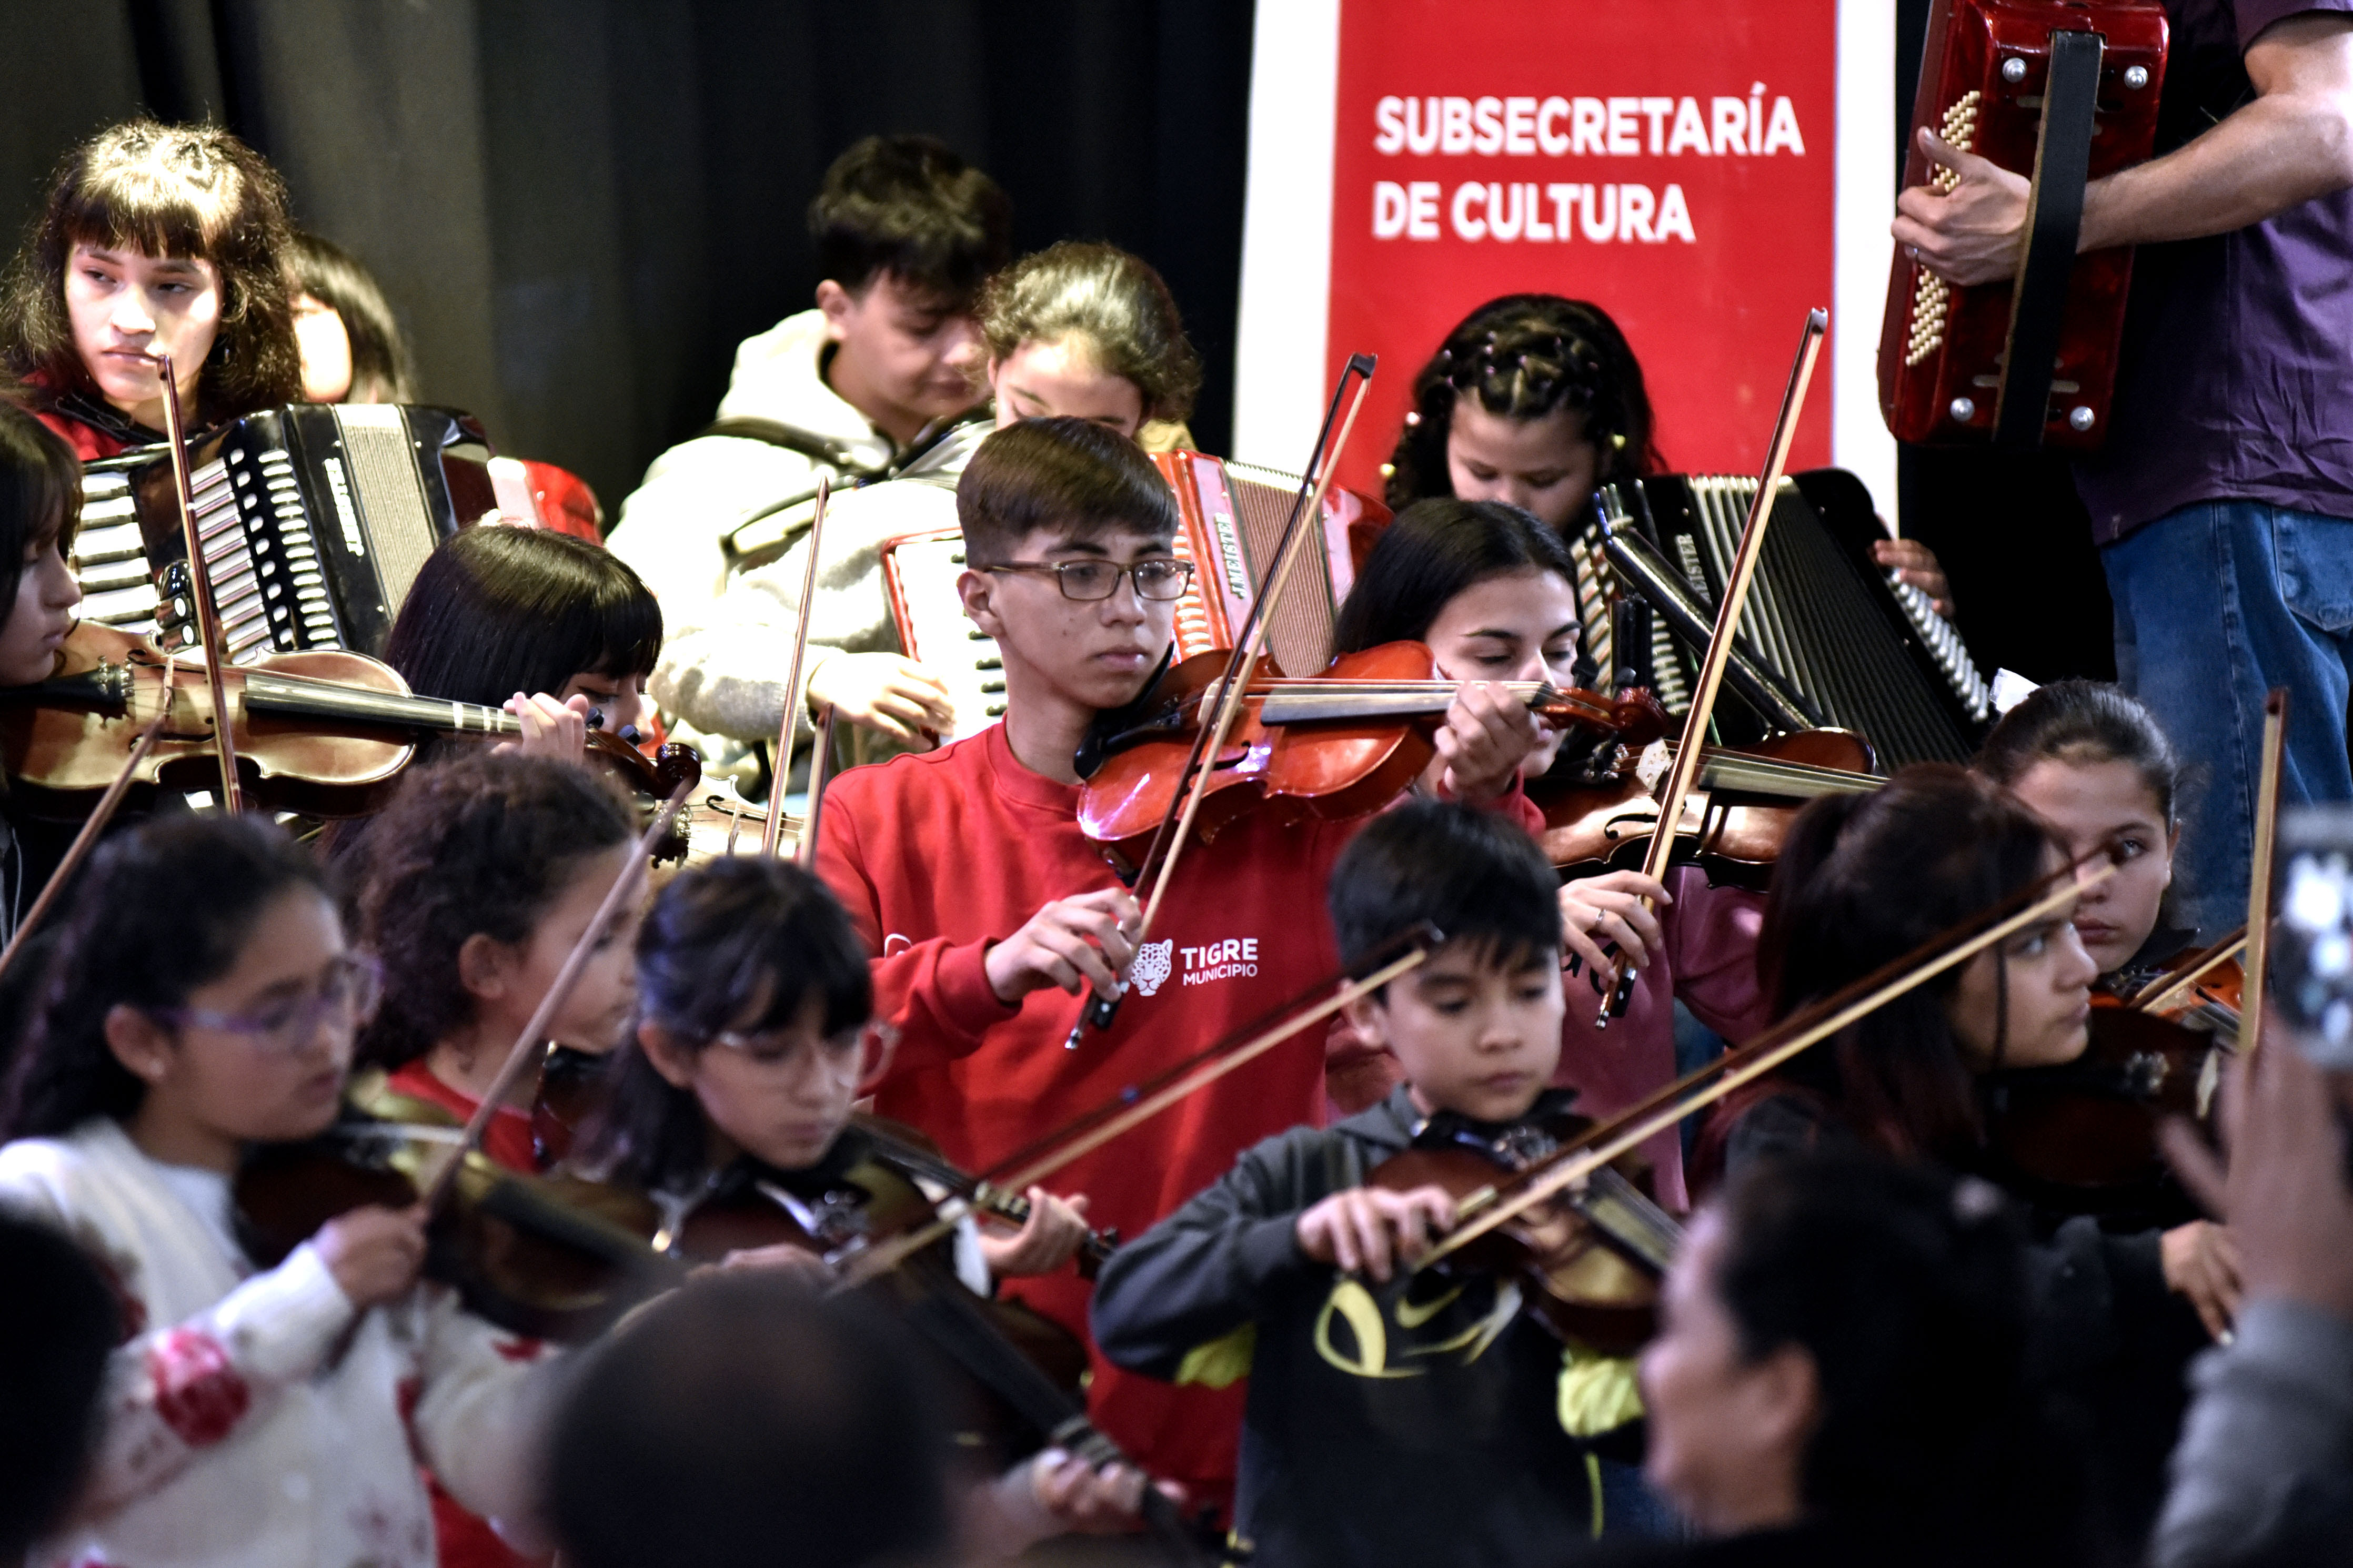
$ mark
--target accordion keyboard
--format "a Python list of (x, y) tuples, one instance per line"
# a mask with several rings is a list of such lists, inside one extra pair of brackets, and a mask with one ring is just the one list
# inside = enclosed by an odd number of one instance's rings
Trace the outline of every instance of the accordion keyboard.
[[(1992, 714), (1990, 692), (1957, 633), (1916, 589), (1899, 582), (1868, 557), (1868, 540), (1880, 534), (1867, 495), (1851, 475), (1823, 470), (1783, 481), (1739, 629), (1767, 669), (1835, 725), (1856, 731), (1871, 741), (1886, 768), (1919, 761), (1967, 761)], [(1715, 605), (1733, 561), (1758, 481), (1742, 476), (1657, 476), (1615, 489), (1609, 503), (1632, 514), (1703, 604)], [(1696, 651), (1672, 638), (1657, 663), (1662, 697), (1688, 699), (1684, 680), (1697, 666)], [(1661, 616), (1653, 639), (1667, 637)]]
[(1003, 658), (996, 642), (965, 618), (955, 585), (965, 568), (965, 546), (959, 531), (945, 531), (895, 539), (883, 551), (886, 584), (906, 656), (931, 668), (946, 687), (956, 715), (955, 737), (968, 736), (1000, 720), (1007, 708)]
[[(337, 623), (291, 458), (283, 449), (262, 447), (248, 463), (244, 452), (234, 447), (191, 475), (195, 516), (227, 653), (233, 662), (247, 662), (279, 649), (339, 646)], [(193, 634), (185, 600), (176, 600), (166, 611), (185, 637)]]
[(120, 468), (95, 468), (84, 473), (82, 518), (74, 542), (74, 570), (84, 596), (79, 609), (83, 616), (135, 636), (154, 636), (158, 602), (128, 474)]

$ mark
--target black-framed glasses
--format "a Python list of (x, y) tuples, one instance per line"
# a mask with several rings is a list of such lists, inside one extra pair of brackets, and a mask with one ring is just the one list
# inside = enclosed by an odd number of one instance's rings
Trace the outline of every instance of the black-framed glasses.
[(799, 1074), (807, 1061), (815, 1060), (829, 1078), (864, 1087), (879, 1078), (887, 1068), (899, 1039), (899, 1031), (885, 1021), (871, 1020), (814, 1040), (797, 1030), (723, 1031), (710, 1037), (709, 1043), (733, 1050), (754, 1066), (765, 1071)]
[(285, 1055), (297, 1054), (314, 1040), (322, 1025), (331, 1020), (342, 1028), (355, 1028), (372, 1016), (382, 994), (381, 968), (367, 954), (346, 952), (328, 962), (314, 984), (300, 993), (276, 998), (239, 1014), (227, 1014), (207, 1009), (185, 1007), (154, 1010), (153, 1016), (174, 1027), (195, 1026), (246, 1036), (264, 1049)]
[(1063, 597), (1079, 602), (1101, 602), (1115, 595), (1122, 577), (1132, 579), (1139, 600), (1168, 602), (1181, 598), (1194, 573), (1194, 563), (1172, 557), (1149, 559), (1124, 566), (1108, 561), (1082, 560), (1059, 563), (1008, 562), (974, 568), (985, 572), (1020, 572), (1055, 574)]

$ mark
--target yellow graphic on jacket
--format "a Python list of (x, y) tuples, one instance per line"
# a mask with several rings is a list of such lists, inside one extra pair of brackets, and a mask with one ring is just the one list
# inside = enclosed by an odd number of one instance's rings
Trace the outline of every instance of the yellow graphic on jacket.
[(1426, 1339), (1419, 1332), (1458, 1305), (1467, 1287), (1456, 1283), (1432, 1299), (1417, 1300), (1407, 1288), (1391, 1291), (1386, 1304), (1356, 1279), (1340, 1275), (1317, 1316), (1313, 1337), (1316, 1352), (1330, 1366), (1354, 1376), (1380, 1379), (1422, 1376), (1431, 1360), (1455, 1356), (1463, 1366), (1478, 1360), (1512, 1322), (1521, 1305), (1520, 1287), (1513, 1281), (1500, 1282), (1491, 1309), (1462, 1328), (1451, 1327)]

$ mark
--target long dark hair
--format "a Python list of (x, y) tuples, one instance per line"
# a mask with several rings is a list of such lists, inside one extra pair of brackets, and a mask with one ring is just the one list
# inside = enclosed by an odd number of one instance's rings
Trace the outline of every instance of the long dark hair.
[(146, 1086), (117, 1060), (104, 1036), (104, 1017), (116, 1005), (154, 1011), (184, 1005), (189, 994), (231, 970), (258, 919), (278, 898), (299, 888), (326, 894), (319, 864), (273, 823), (249, 816), (182, 815), (152, 820), (109, 838), (93, 856), (70, 901), (26, 1044), (10, 1079), (5, 1121), (7, 1138), (62, 1135), (93, 1115), (128, 1118), (142, 1101)]
[(356, 900), (360, 939), (384, 966), (384, 1000), (358, 1038), (358, 1059), (390, 1069), (409, 1062), (470, 1020), (474, 1003), (459, 980), (459, 951), (477, 932), (506, 944), (523, 944), (585, 858), (632, 839), (630, 814), (604, 783), (578, 765), (532, 756), (480, 752), (413, 771), (364, 838), (365, 864)]
[(1893, 1559), (1922, 1563), (2079, 1563), (2093, 1560), (2081, 1462), (2033, 1377), (2034, 1321), (2022, 1222), (1988, 1183), (1858, 1153), (1762, 1162), (1745, 1172), (1718, 1206), (1725, 1236), (1713, 1286), (1734, 1321), (1744, 1361), (1795, 1346), (1811, 1358), (1818, 1384), (1818, 1418), (1806, 1441), (1800, 1480), (1807, 1510), (1847, 1539), (1878, 1542)]
[(261, 155), (215, 126), (170, 127), (140, 119), (100, 132), (66, 155), (0, 289), (0, 363), (15, 378), (39, 378), (39, 397), (100, 395), (75, 345), (65, 300), (66, 267), (76, 244), (211, 262), (218, 274), (222, 316), (190, 416), (206, 426), (262, 408), (301, 401), (301, 372), (290, 307), (292, 287), (285, 265), (290, 227), (283, 183)]
[(331, 308), (341, 321), (350, 346), (353, 379), (345, 401), (406, 404), (415, 400), (406, 344), (393, 309), (373, 275), (353, 257), (321, 236), (299, 230), (291, 234), (288, 255), (297, 289)]
[(545, 530), (485, 526), (465, 530), (442, 544), (424, 562), (387, 638), (385, 658), (420, 695), (489, 705), (501, 704), (517, 691), (555, 693), (576, 674), (650, 676), (663, 643), (660, 606), (632, 569), (601, 546)]
[[(685, 870), (666, 886), (640, 927), (637, 946), (638, 1020), (660, 1025), (695, 1051), (728, 1028), (765, 1029), (791, 1024), (812, 994), (823, 1000), (822, 1029), (829, 1036), (866, 1022), (872, 1008), (872, 984), (864, 949), (842, 908), (821, 880), (788, 862), (765, 857), (734, 857)], [(585, 1131), (575, 1163), (649, 1191), (670, 1188), (702, 1173), (708, 1139), (696, 1097), (660, 1078), (633, 1038), (622, 1047), (609, 1069), (611, 1088), (605, 1112)], [(762, 1016), (746, 1021), (744, 1011), (765, 994)]]
[(979, 310), (990, 357), (1001, 361), (1026, 342), (1057, 342), (1072, 334), (1085, 338), (1100, 368), (1137, 386), (1147, 420), (1180, 421), (1189, 416), (1201, 378), (1200, 363), (1186, 337), (1176, 302), (1157, 271), (1141, 258), (1109, 245), (1065, 240), (1019, 260), (994, 276), (985, 284)]
[[(1576, 563), (1559, 534), (1523, 510), (1495, 501), (1468, 502), (1445, 497), (1422, 499), (1406, 507), (1379, 536), (1338, 614), (1335, 636), (1335, 653), (1355, 652), (1390, 642), (1422, 640), (1438, 615), (1457, 595), (1483, 581), (1532, 570), (1554, 573), (1577, 593)], [(1579, 668), (1588, 668), (1580, 649)]]
[[(2048, 827), (2002, 788), (1956, 765), (1923, 763), (1903, 769), (1873, 794), (1822, 796), (1799, 813), (1776, 865), (1758, 944), (1758, 968), (1779, 1016), (1838, 990), (2034, 882), (2056, 866), (2061, 850)], [(1946, 1011), (1961, 971), (1956, 968), (1890, 1002), (1788, 1065), (1783, 1077), (1821, 1094), (1865, 1141), (1889, 1152), (1967, 1163), (1982, 1136), (1975, 1079)]]
[(61, 552), (70, 555), (79, 524), (82, 495), (80, 468), (70, 447), (27, 412), (13, 404), (0, 401), (0, 627), (12, 613), (27, 552), (55, 537)]
[(1664, 464), (1654, 444), (1652, 413), (1639, 363), (1616, 322), (1597, 305), (1544, 293), (1501, 297), (1479, 307), (1452, 330), (1413, 383), (1413, 406), (1390, 458), (1385, 496), (1395, 510), (1424, 497), (1453, 495), (1446, 452), (1454, 408), (1462, 395), (1473, 395), (1490, 414), (1519, 420), (1539, 419), (1565, 407), (1583, 416), (1585, 437), (1599, 453), (1596, 485), (1659, 470)]

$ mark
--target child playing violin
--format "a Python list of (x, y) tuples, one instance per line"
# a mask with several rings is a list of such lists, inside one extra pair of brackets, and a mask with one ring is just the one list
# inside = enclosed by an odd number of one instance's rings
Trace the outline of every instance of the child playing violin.
[[(540, 756), (478, 752), (411, 770), (389, 806), (371, 822), (354, 903), (361, 942), (381, 969), (384, 1000), (358, 1035), (359, 1061), (386, 1073), (385, 1102), (369, 1107), (401, 1121), (399, 1099), (420, 1102), (461, 1123), (470, 1117), (636, 848), (637, 828), (614, 791), (583, 766)], [(628, 917), (612, 921), (546, 1028), (551, 1046), (596, 1056), (609, 1052), (626, 1031), (635, 996)], [(548, 1164), (533, 1115), (542, 1079), (537, 1071), (521, 1078), (487, 1128), (482, 1152), (505, 1168), (533, 1174)], [(524, 1562), (435, 1479), (432, 1489), (436, 1526), (443, 1568), (489, 1568)]]
[[(1008, 703), (1004, 721), (938, 751), (845, 773), (826, 796), (817, 862), (872, 955), (879, 1012), (902, 1031), (898, 1058), (876, 1094), (879, 1111), (923, 1129), (961, 1166), (982, 1170), (1051, 1127), (1279, 1005), (1337, 966), (1322, 922), (1302, 920), (1354, 823), (1284, 826), (1246, 815), (1187, 853), (1148, 947), (1137, 949), (1138, 907), (1081, 829), (1075, 752), (1099, 714), (1135, 701), (1171, 644), (1174, 612), (1189, 567), (1173, 553), (1178, 518), (1171, 489), (1133, 442), (1088, 420), (1025, 420), (991, 434), (965, 472), (956, 495), (970, 564), (960, 584), (967, 616), (1003, 649)], [(1071, 1166), (1067, 1176), (1093, 1197), (1093, 1221), (1134, 1235), (1214, 1178), (1252, 1141), (1324, 1115), (1323, 1054), (1303, 1041), (1224, 1078), (1170, 1115)], [(1090, 1403), (1112, 1439), (1199, 1498), (1216, 1497), (1229, 1482), (1238, 1398), (1155, 1384), (1099, 1365)], [(1473, 684), (1459, 692), (1439, 735), (1440, 792), (1502, 809), (1525, 809), (1516, 770), (1547, 733), (1520, 700)], [(1136, 982), (1113, 1028), (1065, 1051), (1079, 991), (1112, 993), (1133, 963)], [(1085, 1282), (1061, 1274), (1022, 1282), (1020, 1297), (1076, 1331), (1085, 1324)]]
[[(1683, 868), (1662, 884), (1632, 869), (1572, 876), (1560, 889), (1569, 1003), (1556, 1084), (1579, 1089), (1581, 1110), (1602, 1115), (1624, 1107), (1675, 1077), (1672, 1003), (1681, 998), (1703, 1022), (1728, 1037), (1744, 1038), (1767, 1020), (1752, 963), (1764, 899), (1741, 889), (1715, 887), (1698, 868)], [(1428, 499), (1408, 505), (1377, 542), (1339, 613), (1335, 644), (1344, 653), (1400, 640), (1425, 642), (1443, 679), (1549, 682), (1556, 687), (1588, 686), (1574, 560), (1557, 532), (1530, 513), (1500, 502)], [(1671, 1130), (1645, 1145), (1662, 1203), (1685, 1207), (1681, 1142)], [(1389, 1087), (1378, 1060), (1361, 1066), (1335, 1065), (1334, 1097), (1346, 1110), (1364, 1109)], [(1602, 1030), (1594, 1022), (1623, 963), (1639, 973), (1626, 1014)], [(1564, 738), (1556, 735), (1522, 762), (1522, 774), (1532, 781), (1552, 766)]]
[[(2000, 1133), (1999, 1073), (2069, 1064), (2086, 1052), (2094, 964), (2066, 915), (2058, 914), (1926, 983), (1722, 1101), (1708, 1117), (1694, 1151), (1693, 1173), (1698, 1192), (1773, 1154), (1856, 1145), (2017, 1183), (1990, 1143)], [(1777, 864), (1758, 963), (1781, 1016), (1857, 980), (2067, 864), (2053, 829), (1997, 785), (1955, 767), (1925, 763), (1903, 770), (1875, 794), (1817, 799), (1799, 814)], [(2223, 1229), (2203, 1220), (2162, 1230), (2111, 1233), (2091, 1217), (2037, 1209), (2036, 1272), (2062, 1373), (2094, 1415), (2107, 1524), (2120, 1548), (2137, 1555), (2161, 1494), (2164, 1459), (2183, 1409), (2182, 1367), (2205, 1337), (2225, 1331), (2238, 1299), (2235, 1251)]]
[(1442, 1117), (1493, 1132), (1560, 1108), (1571, 1097), (1549, 1089), (1562, 1038), (1561, 925), (1553, 871), (1525, 833), (1494, 816), (1436, 802), (1414, 802), (1371, 820), (1333, 869), (1329, 902), (1341, 955), (1354, 963), (1424, 921), (1447, 938), (1420, 967), (1346, 1009), (1355, 1028), (1395, 1055), (1405, 1079), (1382, 1103), (1324, 1130), (1299, 1127), (1248, 1149), (1229, 1172), (1116, 1254), (1101, 1273), (1092, 1315), (1099, 1346), (1115, 1364), (1168, 1381), (1250, 1375), (1234, 1529), (1266, 1562), (1290, 1563), (1558, 1564), (1597, 1521), (1584, 1450), (1561, 1426), (1562, 1343), (1523, 1310), (1519, 1287), (1492, 1278), (1418, 1278), (1412, 1265), (1456, 1220), (1453, 1198), (1435, 1184), (1399, 1192), (1367, 1184), (1367, 1175)]
[(64, 1229), (111, 1275), (130, 1336), (115, 1353), (94, 1475), (72, 1521), (32, 1561), (206, 1565), (368, 1562), (426, 1568), (435, 1561), (432, 1518), (416, 1455), (482, 1516), (522, 1522), (533, 1506), (536, 1413), (554, 1367), (417, 1279), (425, 1251), (423, 1213), (362, 1206), (328, 1222), (275, 1268), (257, 1272), (237, 1239), (232, 1184), (250, 1145), (312, 1138), (337, 1118), (355, 1030), (375, 998), (375, 969), (351, 952), (314, 860), (271, 824), (250, 817), (185, 816), (143, 823), (100, 847), (73, 901), (32, 1035), (9, 1082), (0, 1159), (0, 1202)]
[(2174, 928), (2167, 919), (2181, 830), (2177, 806), (2183, 769), (2171, 742), (2146, 708), (2115, 686), (2073, 679), (2042, 687), (2008, 711), (1988, 736), (1972, 767), (2005, 787), (2052, 828), (2070, 857), (2083, 857), (2104, 843), (2114, 843), (2123, 855), (2116, 874), (2085, 893), (2074, 910), (2073, 929), (2108, 988), (2128, 992), (2153, 976), (2161, 963), (2189, 947), (2195, 933)]
[(163, 392), (154, 355), (170, 354), (189, 428), (203, 428), (261, 408), (301, 401), (302, 381), (285, 258), (290, 231), (282, 182), (264, 160), (233, 135), (211, 126), (167, 127), (142, 119), (100, 131), (66, 157), (0, 290), (0, 366), (23, 384), (17, 394), (87, 461), (163, 439)]
[[(586, 1131), (572, 1165), (652, 1197), (690, 1257), (697, 1247), (695, 1219), (744, 1203), (854, 1232), (862, 1227), (863, 1192), (852, 1176), (874, 1152), (874, 1140), (852, 1120), (853, 1102), (888, 1049), (889, 1030), (870, 1023), (872, 985), (859, 939), (822, 883), (786, 861), (743, 856), (684, 870), (666, 886), (638, 931), (637, 1027), (617, 1054), (607, 1106)], [(1071, 1457), (1050, 1450), (990, 1489), (994, 1503), (1037, 1525), (1037, 1534), (1124, 1521), (1142, 1478), (1122, 1467), (1100, 1475)], [(1064, 1201), (1033, 1187), (1029, 1218), (1018, 1233), (961, 1231), (956, 1289), (989, 1289), (994, 1277), (1063, 1268), (1085, 1236), (1084, 1198)], [(780, 1268), (831, 1281), (818, 1255), (789, 1241), (724, 1253), (725, 1268)]]
[[(0, 402), (0, 688), (33, 685), (51, 676), (82, 595), (68, 561), (79, 517), (80, 470), (66, 443), (21, 408)], [(0, 941), (14, 931), (18, 918), (37, 896), (64, 847), (54, 829), (18, 821), (15, 813), (0, 805), (0, 830), (7, 839), (0, 856)]]

